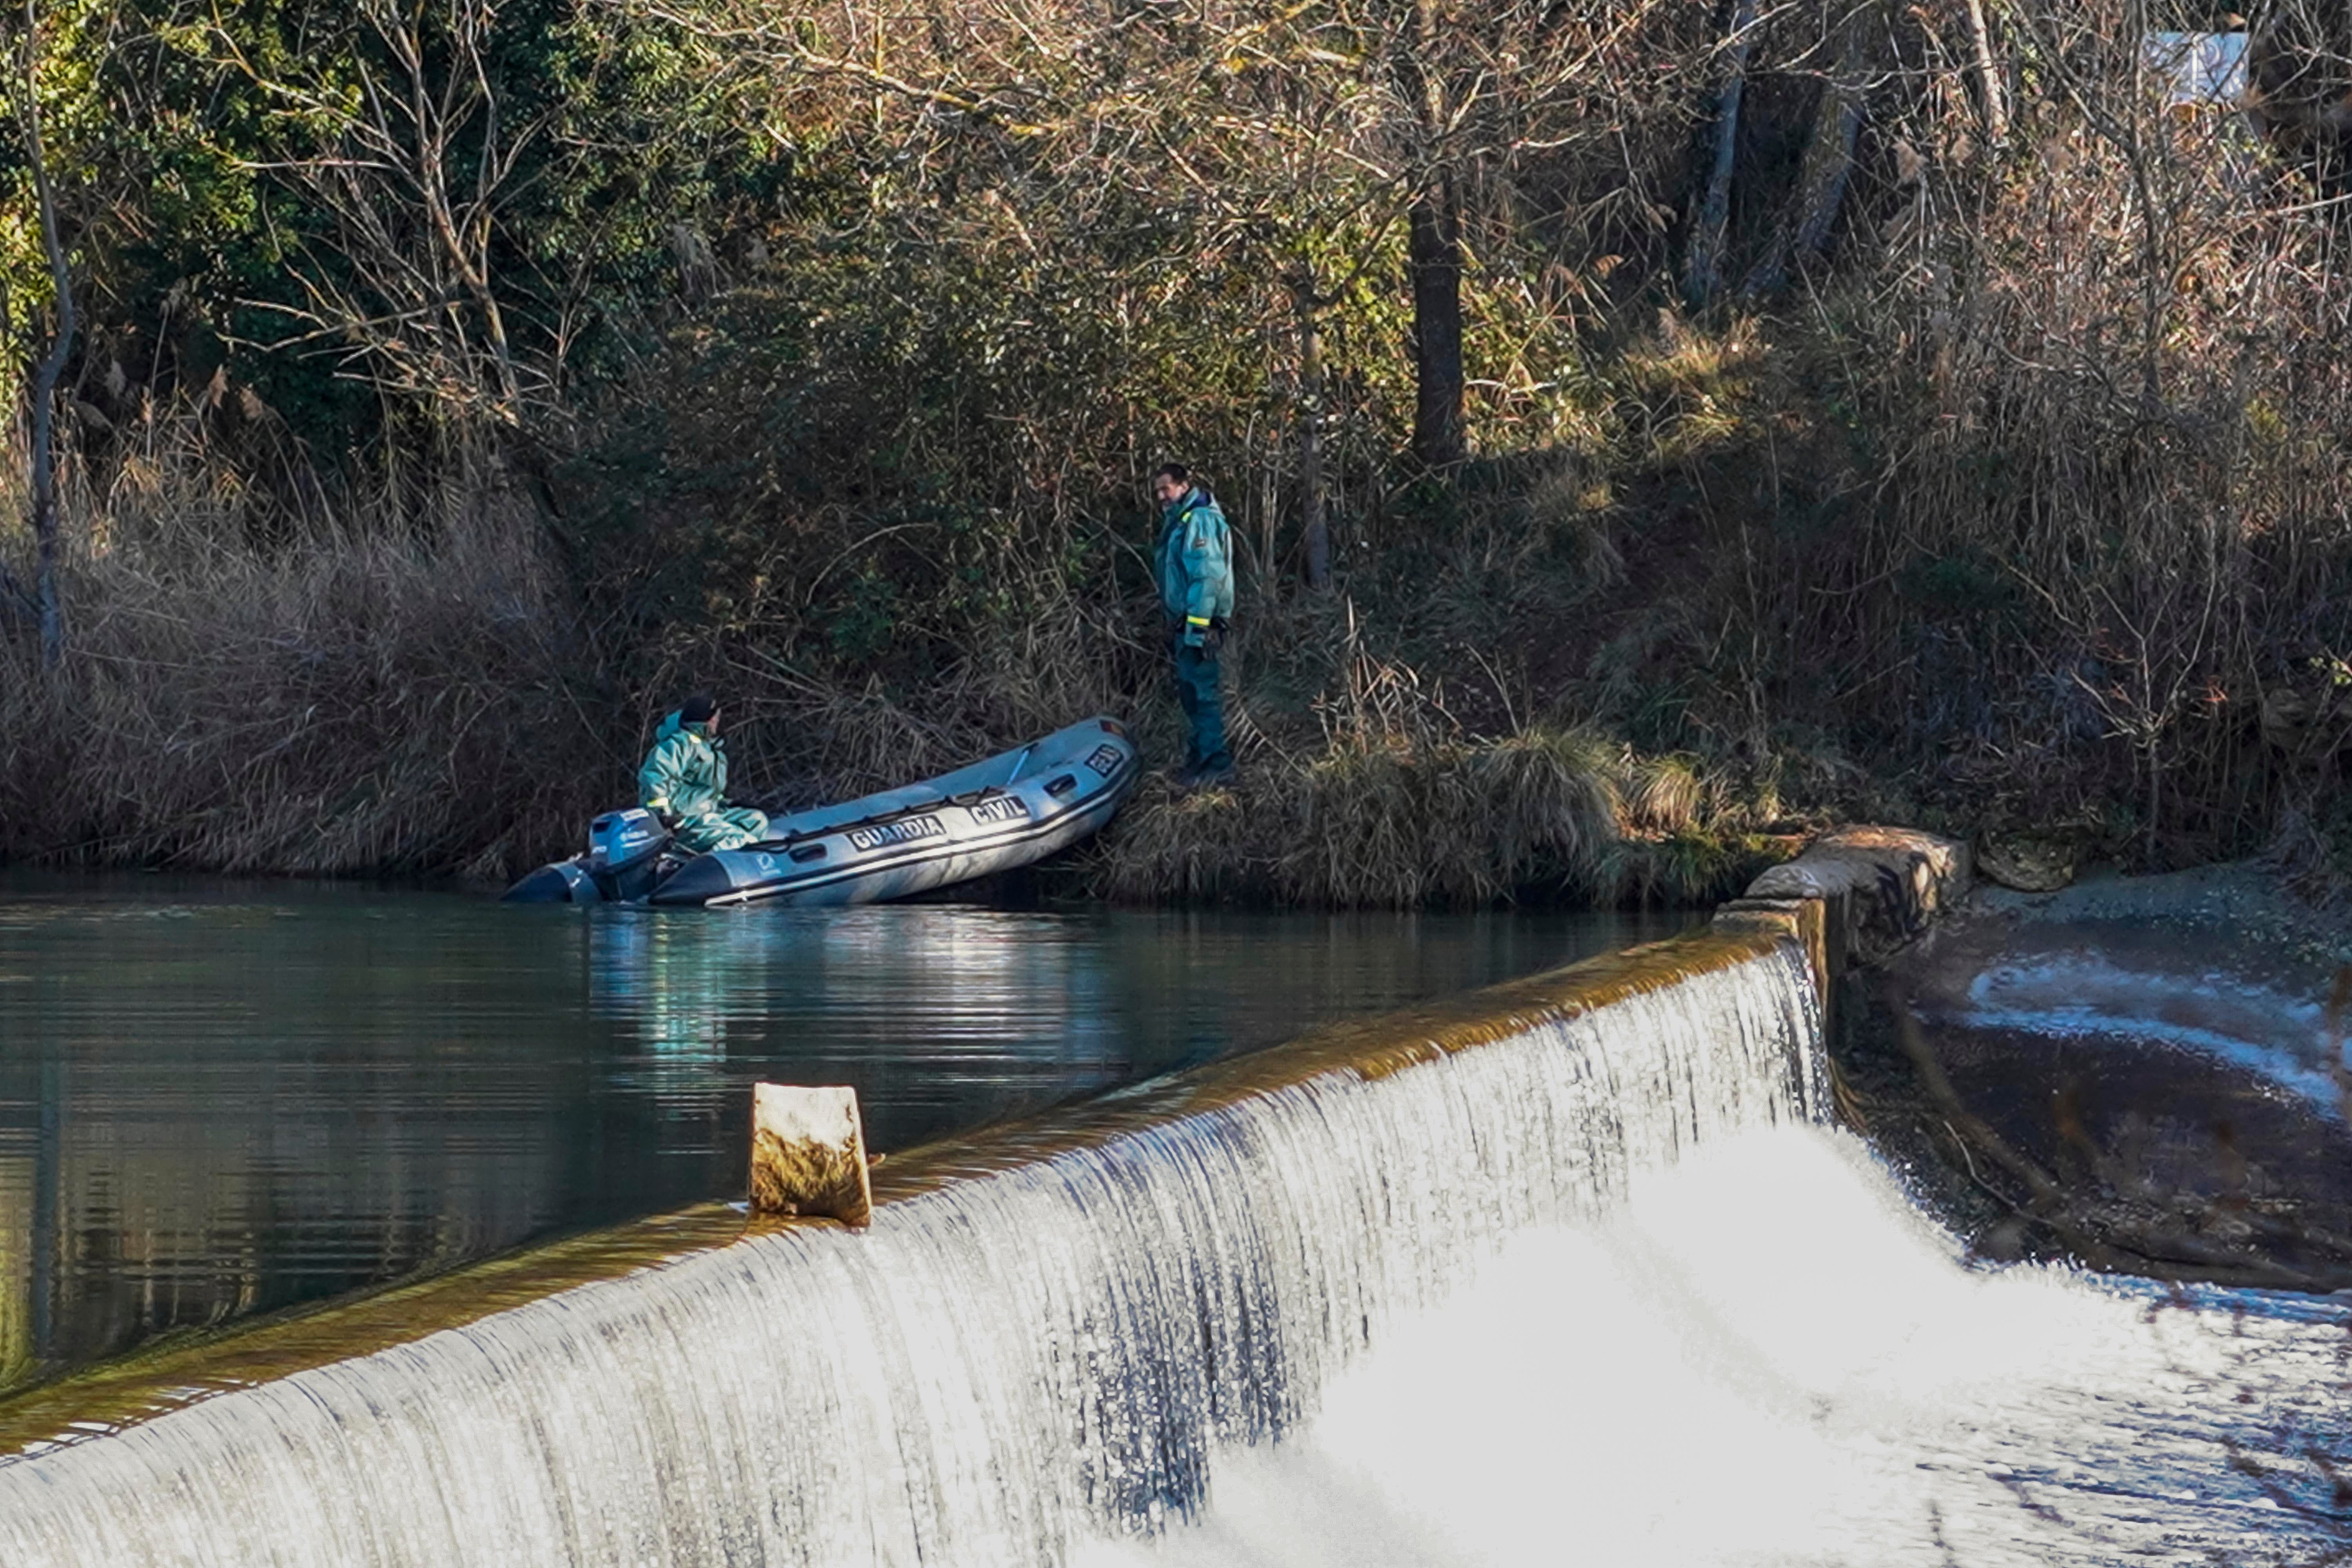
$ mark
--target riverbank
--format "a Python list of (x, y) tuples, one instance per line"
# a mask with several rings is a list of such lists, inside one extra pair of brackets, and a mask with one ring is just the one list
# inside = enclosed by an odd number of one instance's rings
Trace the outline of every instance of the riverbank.
[[(1989, 131), (1923, 12), (1863, 29), (1820, 7), (1729, 50), (1701, 12), (1493, 17), (1465, 83), (1540, 37), (1557, 74), (1504, 119), (1463, 125), (1457, 170), (1393, 167), (1401, 71), (1342, 15), (1283, 14), (1296, 88), (1232, 114), (1233, 50), (1166, 16), (1109, 30), (1188, 65), (1101, 83), (967, 80), (1016, 58), (1093, 58), (1108, 36), (1089, 9), (1049, 5), (977, 54), (877, 16), (909, 78), (841, 76), (879, 37), (817, 58), (699, 2), (661, 15), (503, 13), (477, 73), (348, 17), (345, 31), (149, 37), (80, 66), (70, 37), (38, 51), (68, 195), (61, 275), (23, 223), (0, 237), (27, 308), (0, 323), (0, 363), (38, 361), (46, 290), (79, 282), (87, 315), (57, 390), (58, 645), (45, 664), (25, 436), (0, 453), (0, 858), (49, 864), (506, 878), (575, 846), (588, 816), (621, 799), (658, 715), (693, 688), (724, 696), (741, 793), (788, 808), (924, 776), (1105, 710), (1177, 758), (1144, 481), (1171, 456), (1207, 479), (1232, 518), (1242, 601), (1228, 663), (1244, 786), (1229, 799), (1147, 793), (1074, 873), (1077, 890), (1128, 900), (1356, 905), (1707, 900), (1810, 828), (1858, 819), (2058, 842), (2068, 858), (2158, 871), (2270, 853), (2319, 900), (2351, 887), (2352, 457), (2330, 434), (2352, 422), (2325, 173), (2210, 105), (2162, 104), (2128, 38), (2137, 20), (2059, 8), (1985, 44), (2025, 79), (2069, 84)], [(414, 59), (422, 95), (538, 106), (513, 186), (479, 213), (467, 305), (407, 293), (415, 234), (447, 232), (406, 188), (353, 194), (351, 144), (401, 146), (416, 129), (235, 115), (259, 58), (318, 66), (310, 102), (343, 105), (342, 83)], [(1825, 94), (1822, 63), (1877, 35), (1901, 56)], [(487, 189), (455, 151), (448, 188)], [(1711, 86), (1735, 56), (1750, 90)], [(1315, 145), (1312, 176), (1274, 152)], [(1744, 101), (1720, 142), (1698, 129)]]
[[(1055, 892), (1128, 902), (1330, 907), (1702, 905), (1728, 896), (1830, 823), (1874, 818), (1914, 821), (1964, 839), (2025, 832), (2077, 860), (2159, 868), (2268, 847), (2306, 898), (2336, 897), (2351, 840), (2314, 781), (2331, 764), (2324, 690), (2282, 730), (2301, 680), (2219, 704), (2164, 743), (2213, 747), (2150, 777), (2126, 738), (2074, 715), (2020, 744), (2040, 676), (1980, 668), (1893, 729), (1877, 702), (1816, 701), (1793, 626), (1759, 643), (1753, 587), (1733, 566), (1771, 548), (1782, 595), (1825, 594), (1754, 506), (1694, 516), (1692, 495), (1730, 484), (1789, 424), (1825, 417), (1791, 368), (1818, 344), (1768, 342), (1750, 322), (1671, 353), (1629, 346), (1618, 364), (1630, 382), (1693, 411), (1664, 421), (1650, 456), (1620, 452), (1588, 491), (1567, 495), (1559, 464), (1496, 461), (1435, 491), (1395, 491), (1424, 510), (1347, 561), (1326, 595), (1245, 572), (1247, 605), (1228, 652), (1229, 711), (1242, 773), (1234, 788), (1181, 795), (1166, 776), (1182, 744), (1149, 593), (1136, 579), (1144, 520), (1086, 524), (1072, 539), (1074, 583), (1016, 577), (1003, 608), (949, 637), (941, 601), (899, 601), (892, 640), (845, 650), (838, 624), (781, 626), (736, 611), (630, 625), (614, 613), (625, 579), (584, 579), (544, 498), (496, 473), (441, 498), (408, 498), (430, 526), (395, 526), (389, 512), (261, 534), (263, 518), (221, 473), (188, 465), (125, 471), (84, 519), (92, 546), (68, 564), (68, 655), (47, 671), (26, 637), (0, 639), (0, 863), (299, 875), (454, 875), (497, 883), (573, 849), (587, 817), (630, 795), (635, 762), (664, 705), (696, 685), (725, 695), (739, 795), (777, 809), (807, 806), (940, 771), (1093, 710), (1126, 719), (1158, 767), (1108, 832), (1044, 874)], [(1853, 671), (1853, 689), (1919, 675), (1894, 651)], [(1746, 637), (1750, 654), (1724, 663), (1726, 635)], [(738, 580), (710, 577), (700, 593), (723, 598)]]
[[(1109, 603), (1026, 579), (1024, 636), (982, 620), (951, 653), (928, 630), (852, 658), (824, 641), (688, 622), (621, 631), (596, 618), (606, 589), (578, 581), (539, 501), (487, 477), (413, 533), (368, 516), (257, 541), (257, 518), (220, 475), (188, 468), (129, 473), (89, 525), (104, 540), (66, 574), (73, 616), (66, 659), (43, 670), (30, 641), (0, 639), (0, 862), (254, 874), (457, 876), (499, 882), (573, 849), (589, 816), (633, 795), (635, 764), (663, 707), (691, 686), (724, 696), (737, 797), (787, 810), (908, 781), (1001, 749), (1091, 710), (1129, 721), (1157, 769), (1110, 830), (1045, 875), (1055, 890), (1129, 903), (1225, 902), (1305, 907), (1698, 905), (1728, 895), (1832, 816), (1874, 804), (1853, 771), (1789, 746), (1712, 743), (1714, 700), (1696, 690), (1645, 747), (1614, 689), (1648, 690), (1609, 662), (1591, 679), (1564, 665), (1563, 621), (1606, 591), (1568, 558), (1518, 552), (1495, 568), (1421, 567), (1418, 551), (1368, 556), (1324, 596), (1258, 582), (1225, 661), (1241, 780), (1231, 789), (1183, 795), (1168, 780), (1182, 743), (1150, 599), (1125, 589), (1138, 539), (1092, 537)], [(1507, 547), (1525, 499), (1507, 486), (1482, 513), (1447, 522), (1474, 561)], [(1608, 625), (1640, 626), (1645, 611), (1621, 602)], [(940, 660), (926, 673), (907, 667), (920, 646)], [(1467, 635), (1482, 614), (1494, 623), (1482, 647)], [(1594, 658), (1617, 632), (1591, 630)]]

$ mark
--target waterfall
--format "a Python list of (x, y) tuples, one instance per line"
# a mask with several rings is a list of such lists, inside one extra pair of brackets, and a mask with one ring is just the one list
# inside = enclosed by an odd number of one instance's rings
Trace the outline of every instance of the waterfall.
[(758, 1235), (621, 1278), (575, 1288), (400, 1345), (208, 1397), (124, 1429), (0, 1460), (0, 1561), (11, 1568), (110, 1563), (215, 1564), (1021, 1564), (1064, 1562), (1088, 1539), (1153, 1530), (1199, 1510), (1214, 1450), (1295, 1429), (1390, 1322), (1443, 1300), (1520, 1233), (1601, 1217), (1645, 1174), (1725, 1134), (1819, 1116), (1820, 1027), (1804, 961), (1789, 948), (1693, 973), (1389, 1072), (1334, 1070), (1120, 1129), (1080, 1146), (884, 1204), (866, 1234), (804, 1228)]
[(1517, 1232), (1445, 1303), (1400, 1316), (1325, 1391), (1319, 1414), (1278, 1443), (1223, 1451), (1207, 1507), (1156, 1541), (1099, 1541), (1079, 1550), (1076, 1568), (1480, 1568), (1558, 1563), (1603, 1568), (2114, 1568), (2117, 1563), (2294, 1568), (2344, 1562), (2352, 1507), (2342, 1482), (2352, 1429), (2347, 1303), (2326, 1298), (2166, 1285), (2037, 1266), (1967, 1268), (1860, 1140), (1830, 1128), (1784, 1124), (1717, 1139), (1675, 1165), (1636, 1174), (1627, 1199), (1600, 1216)]

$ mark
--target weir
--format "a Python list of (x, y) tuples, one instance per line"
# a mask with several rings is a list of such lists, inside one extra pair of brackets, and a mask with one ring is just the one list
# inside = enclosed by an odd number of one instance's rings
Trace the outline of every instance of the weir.
[(805, 1221), (751, 1225), (720, 1205), (647, 1222), (57, 1386), (0, 1415), (0, 1559), (14, 1568), (110, 1561), (176, 1563), (1032, 1563), (1062, 1561), (1085, 1536), (1144, 1530), (1196, 1507), (1214, 1446), (1281, 1434), (1315, 1411), (1323, 1388), (1400, 1313), (1438, 1300), (1512, 1233), (1601, 1213), (1641, 1174), (1727, 1132), (1820, 1119), (1825, 1096), (1815, 953), (1767, 921), (1624, 952), (1385, 1020), (1341, 1026), (962, 1142), (896, 1155), (877, 1173), (869, 1231)]

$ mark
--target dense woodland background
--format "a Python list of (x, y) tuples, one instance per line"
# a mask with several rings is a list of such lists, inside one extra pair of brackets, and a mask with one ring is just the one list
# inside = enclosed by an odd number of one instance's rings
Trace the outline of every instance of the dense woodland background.
[(2347, 515), (2352, 32), (2317, 0), (2253, 16), (2253, 112), (2173, 103), (2144, 38), (2232, 23), (2147, 0), (32, 0), (9, 24), (11, 132), (0, 153), (0, 356), (12, 394), (0, 483), (0, 858), (271, 870), (514, 872), (571, 847), (591, 813), (621, 798), (653, 721), (691, 686), (724, 693), (743, 793), (784, 806), (917, 776), (1101, 709), (1135, 719), (1159, 758), (1174, 754), (1143, 480), (1173, 455), (1212, 481), (1242, 540), (1238, 790), (1180, 798), (1154, 782), (1076, 872), (1097, 892), (1368, 903), (1710, 896), (1815, 822), (1873, 816), (2154, 868), (2263, 852), (2321, 898), (2352, 861), (2341, 758), (2352, 731), (2352, 516)]

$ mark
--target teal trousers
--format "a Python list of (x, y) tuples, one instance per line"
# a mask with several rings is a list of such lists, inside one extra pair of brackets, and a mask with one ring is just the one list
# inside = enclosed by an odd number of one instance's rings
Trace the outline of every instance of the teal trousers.
[(1213, 654), (1180, 643), (1175, 651), (1174, 672), (1179, 701), (1189, 726), (1186, 769), (1203, 772), (1225, 772), (1234, 764), (1224, 732), (1219, 661)]
[(763, 838), (769, 830), (767, 815), (754, 808), (721, 806), (707, 814), (686, 818), (680, 823), (674, 838), (679, 850), (696, 854), (739, 847)]

